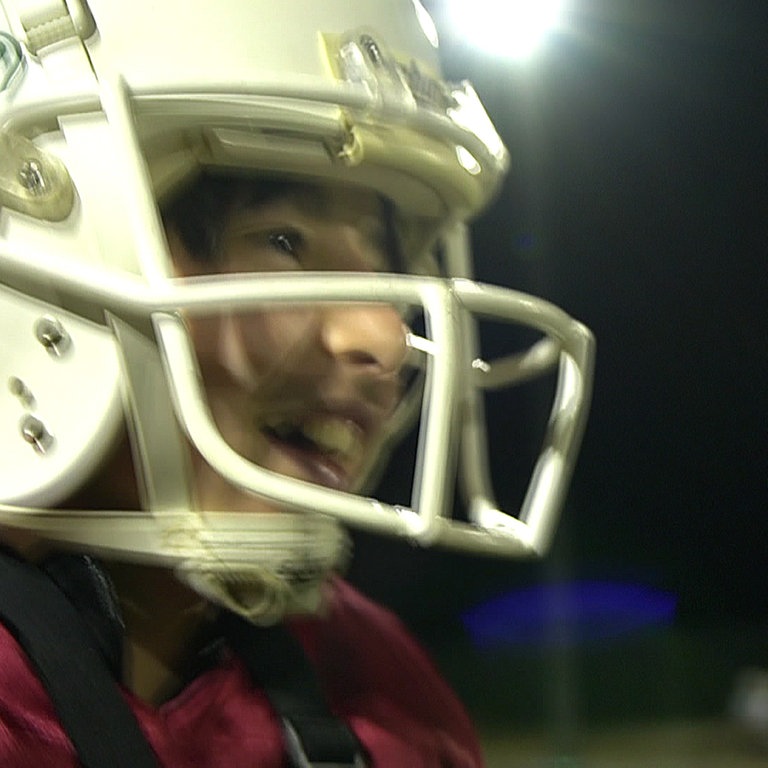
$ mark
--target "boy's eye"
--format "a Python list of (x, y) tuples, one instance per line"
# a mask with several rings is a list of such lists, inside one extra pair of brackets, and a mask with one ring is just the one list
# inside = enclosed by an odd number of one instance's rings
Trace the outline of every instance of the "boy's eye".
[(270, 233), (268, 240), (271, 246), (283, 252), (292, 256), (297, 256), (302, 244), (302, 238), (300, 234), (296, 232), (284, 231)]

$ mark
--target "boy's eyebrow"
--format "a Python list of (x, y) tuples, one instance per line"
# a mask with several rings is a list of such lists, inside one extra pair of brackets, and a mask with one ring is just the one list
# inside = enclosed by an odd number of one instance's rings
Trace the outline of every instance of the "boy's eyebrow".
[[(380, 198), (379, 210), (360, 216), (355, 225), (364, 237), (366, 242), (382, 255), (382, 271), (405, 272), (405, 260), (399, 235), (393, 205), (384, 198)], [(236, 213), (230, 223), (235, 232), (247, 228), (248, 221), (256, 214), (269, 219), (271, 213), (270, 208), (275, 206), (277, 218), (280, 218), (279, 206), (285, 202), (293, 206), (302, 214), (320, 218), (333, 215), (333, 208), (327, 204), (323, 195), (317, 194), (293, 196), (289, 194), (275, 198), (265, 203), (246, 207)]]

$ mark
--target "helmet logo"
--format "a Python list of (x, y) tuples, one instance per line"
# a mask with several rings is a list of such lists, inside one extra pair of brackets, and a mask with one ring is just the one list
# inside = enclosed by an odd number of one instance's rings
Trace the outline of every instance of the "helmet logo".
[(374, 95), (386, 103), (392, 101), (419, 106), (444, 115), (450, 109), (456, 107), (456, 101), (448, 84), (428, 74), (414, 59), (400, 60), (370, 33), (357, 31), (335, 40), (330, 36), (326, 36), (326, 47), (336, 75), (346, 81), (366, 85)]

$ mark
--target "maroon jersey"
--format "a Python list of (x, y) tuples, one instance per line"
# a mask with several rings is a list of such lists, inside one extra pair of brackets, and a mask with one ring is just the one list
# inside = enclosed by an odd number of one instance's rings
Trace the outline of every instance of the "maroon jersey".
[[(348, 723), (369, 755), (372, 768), (476, 768), (482, 764), (478, 742), (465, 711), (419, 646), (392, 614), (371, 602), (345, 583), (338, 580), (331, 586), (327, 609), (322, 617), (293, 621), (291, 626), (324, 684), (332, 710)], [(284, 750), (281, 726), (265, 695), (253, 686), (243, 662), (228, 654), (219, 665), (200, 674), (175, 698), (157, 707), (148, 705), (127, 691), (123, 693), (163, 768), (284, 768)], [(80, 768), (72, 746), (58, 721), (50, 701), (23, 651), (6, 629), (0, 626), (0, 765), (4, 768), (37, 768), (43, 764), (63, 768)]]

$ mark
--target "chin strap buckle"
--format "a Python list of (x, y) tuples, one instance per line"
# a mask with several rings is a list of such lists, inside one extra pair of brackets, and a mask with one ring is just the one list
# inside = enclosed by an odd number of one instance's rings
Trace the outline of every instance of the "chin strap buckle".
[[(336, 720), (323, 720), (304, 718), (301, 728), (304, 738), (300, 737), (296, 727), (289, 719), (283, 717), (282, 721), (286, 752), (290, 760), (290, 768), (366, 768), (367, 763), (359, 750), (349, 737), (349, 732), (341, 733), (338, 729), (340, 722)], [(311, 759), (305, 750), (305, 744), (310, 745), (311, 738)]]
[(222, 618), (224, 635), (232, 648), (246, 664), (254, 681), (265, 693), (282, 724), (285, 751), (290, 761), (290, 768), (365, 768), (368, 764), (363, 747), (351, 729), (343, 719), (334, 714), (321, 686), (317, 672), (307, 657), (301, 644), (284, 625), (257, 627), (234, 615), (226, 614)]
[(42, 49), (74, 37), (84, 41), (94, 33), (96, 28), (94, 20), (86, 3), (82, 0), (49, 0), (30, 2), (26, 0), (15, 0), (14, 4), (18, 19), (15, 31), (32, 55), (37, 56)]

